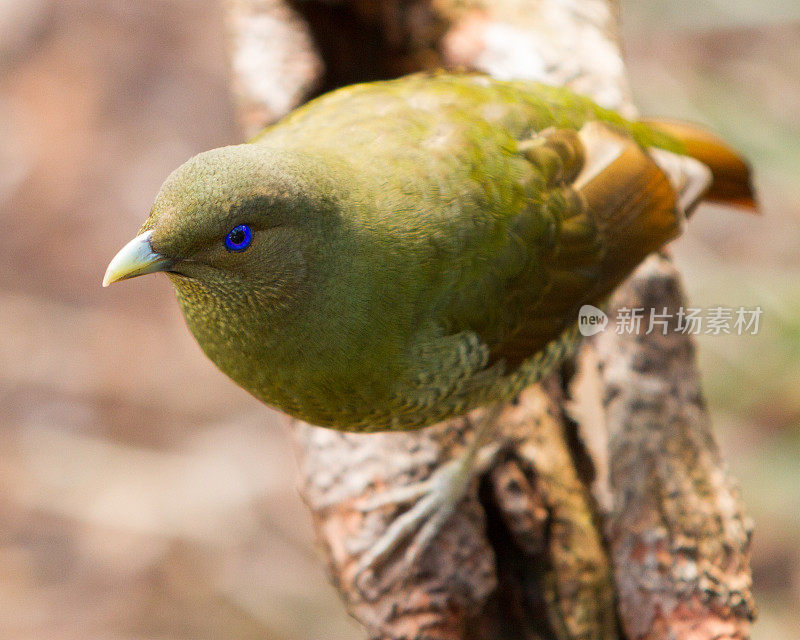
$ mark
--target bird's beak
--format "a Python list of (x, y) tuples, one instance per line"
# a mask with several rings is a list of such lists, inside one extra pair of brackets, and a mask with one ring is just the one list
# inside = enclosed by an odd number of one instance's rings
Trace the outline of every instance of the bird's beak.
[(109, 263), (102, 283), (104, 288), (115, 282), (150, 273), (168, 270), (174, 261), (153, 251), (150, 241), (153, 231), (150, 230), (139, 235), (125, 245)]

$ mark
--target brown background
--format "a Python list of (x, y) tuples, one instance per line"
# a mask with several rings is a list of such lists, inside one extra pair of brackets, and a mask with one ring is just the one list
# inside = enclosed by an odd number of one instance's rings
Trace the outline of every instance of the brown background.
[[(209, 0), (5, 0), (0, 3), (0, 493), (0, 638), (63, 638), (359, 638), (358, 628), (346, 618), (314, 554), (308, 519), (296, 493), (290, 445), (276, 415), (231, 384), (206, 361), (186, 331), (166, 279), (153, 277), (102, 290), (99, 285), (107, 260), (139, 227), (164, 176), (194, 152), (240, 140), (229, 95), (220, 6)], [(693, 307), (760, 305), (764, 310), (759, 336), (700, 337), (701, 365), (719, 439), (756, 523), (754, 571), (761, 616), (755, 639), (794, 640), (800, 628), (800, 323), (800, 210), (800, 11), (791, 0), (778, 0), (754, 10), (747, 1), (701, 3), (623, 2), (626, 47), (637, 102), (644, 113), (679, 116), (711, 124), (754, 160), (766, 215), (757, 219), (709, 208), (696, 215), (686, 236), (674, 244)]]

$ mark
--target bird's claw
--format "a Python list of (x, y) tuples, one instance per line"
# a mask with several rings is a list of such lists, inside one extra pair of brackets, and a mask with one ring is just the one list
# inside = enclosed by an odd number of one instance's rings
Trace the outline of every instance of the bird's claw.
[(422, 554), (452, 516), (465, 496), (474, 477), (487, 468), (500, 450), (500, 446), (494, 444), (483, 449), (478, 456), (461, 458), (449, 462), (437, 469), (430, 478), (417, 483), (389, 490), (361, 505), (359, 509), (364, 512), (391, 505), (399, 506), (413, 503), (410, 508), (396, 517), (376, 542), (359, 558), (354, 576), (354, 584), (364, 595), (368, 590), (367, 583), (384, 569), (388, 568), (388, 560), (396, 554), (405, 543), (405, 550), (393, 573), (408, 577)]

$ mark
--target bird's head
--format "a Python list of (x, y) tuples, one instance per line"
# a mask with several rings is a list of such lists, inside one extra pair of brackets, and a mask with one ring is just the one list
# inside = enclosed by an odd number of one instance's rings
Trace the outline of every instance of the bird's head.
[(265, 304), (279, 304), (296, 293), (305, 276), (314, 252), (338, 217), (335, 190), (328, 188), (326, 174), (317, 160), (292, 152), (274, 150), (250, 144), (220, 148), (197, 155), (173, 172), (163, 184), (147, 220), (136, 237), (121, 249), (108, 266), (103, 285), (154, 272), (167, 271), (180, 294), (197, 290), (228, 298), (234, 294), (251, 297), (259, 296)]

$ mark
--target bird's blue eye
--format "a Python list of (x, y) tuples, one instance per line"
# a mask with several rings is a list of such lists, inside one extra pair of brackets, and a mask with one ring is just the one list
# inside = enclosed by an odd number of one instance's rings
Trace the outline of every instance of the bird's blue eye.
[(230, 231), (225, 238), (225, 245), (228, 250), (233, 251), (243, 251), (251, 244), (253, 235), (251, 228), (247, 225), (243, 224), (237, 226)]

